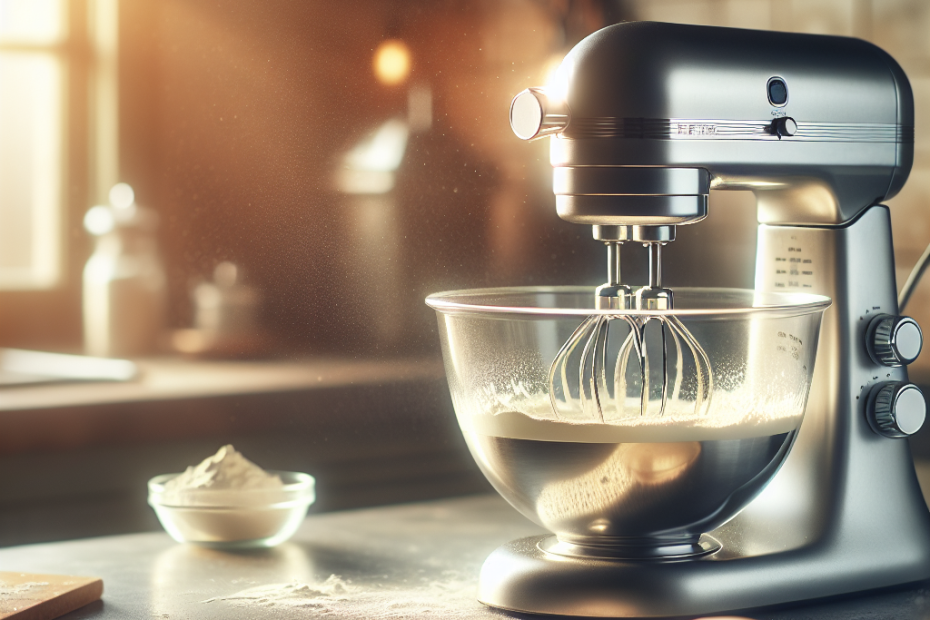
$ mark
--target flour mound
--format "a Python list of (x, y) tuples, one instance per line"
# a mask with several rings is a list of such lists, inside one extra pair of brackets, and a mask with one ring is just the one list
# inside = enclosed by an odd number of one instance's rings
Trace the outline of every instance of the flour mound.
[(184, 491), (200, 489), (275, 489), (283, 487), (283, 483), (278, 475), (268, 473), (247, 459), (231, 445), (225, 445), (217, 453), (195, 466), (190, 467), (183, 473), (165, 483), (165, 493), (179, 493)]

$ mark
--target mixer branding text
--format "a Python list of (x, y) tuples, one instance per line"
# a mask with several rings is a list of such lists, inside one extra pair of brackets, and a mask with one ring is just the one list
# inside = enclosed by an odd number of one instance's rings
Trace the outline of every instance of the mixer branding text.
[(688, 124), (680, 123), (676, 125), (678, 135), (712, 135), (717, 133), (717, 129), (716, 125), (710, 124)]

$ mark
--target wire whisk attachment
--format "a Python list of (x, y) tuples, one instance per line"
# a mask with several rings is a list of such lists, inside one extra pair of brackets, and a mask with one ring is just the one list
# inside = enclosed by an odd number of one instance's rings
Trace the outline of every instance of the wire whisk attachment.
[(558, 352), (549, 369), (549, 397), (556, 418), (605, 422), (637, 415), (664, 415), (673, 402), (678, 410), (684, 401), (695, 414), (705, 414), (710, 408), (714, 386), (713, 372), (708, 354), (679, 318), (671, 314), (648, 316), (627, 314), (623, 310), (673, 310), (674, 292), (661, 286), (661, 244), (650, 244), (650, 284), (634, 292), (619, 283), (619, 243), (608, 243), (608, 283), (598, 288), (595, 293), (596, 307), (603, 310), (618, 310), (617, 314), (599, 314), (586, 317)]

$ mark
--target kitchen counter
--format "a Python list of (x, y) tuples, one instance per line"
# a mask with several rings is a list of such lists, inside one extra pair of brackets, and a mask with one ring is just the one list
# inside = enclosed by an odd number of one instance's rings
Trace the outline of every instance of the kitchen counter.
[(127, 434), (149, 438), (171, 438), (190, 425), (191, 411), (196, 410), (197, 423), (213, 430), (229, 425), (225, 411), (218, 413), (202, 405), (222, 399), (240, 401), (272, 395), (314, 395), (373, 386), (418, 384), (425, 382), (444, 383), (445, 377), (440, 359), (413, 359), (359, 360), (339, 358), (311, 358), (299, 360), (235, 361), (186, 360), (179, 358), (135, 359), (140, 373), (137, 379), (118, 382), (76, 382), (47, 385), (14, 387), (0, 390), (0, 430), (14, 427), (16, 432), (0, 432), (0, 455), (39, 450), (61, 450), (115, 439), (126, 441)]
[[(474, 496), (448, 500), (309, 516), (293, 539), (270, 551), (226, 552), (176, 544), (164, 533), (137, 534), (0, 549), (0, 570), (99, 576), (105, 580), (103, 600), (63, 617), (67, 619), (234, 619), (322, 617), (336, 619), (424, 618), (470, 620), (513, 617), (480, 605), (475, 599), (477, 576), (483, 560), (495, 547), (509, 540), (542, 532), (495, 496)], [(742, 614), (760, 620), (849, 620), (855, 618), (913, 620), (930, 618), (930, 593), (925, 584), (784, 608)]]
[(174, 357), (134, 359), (139, 372), (138, 379), (115, 382), (63, 382), (58, 384), (14, 387), (0, 391), (0, 412), (133, 402), (144, 402), (204, 397), (342, 387), (352, 385), (445, 378), (440, 359), (401, 358), (389, 360), (333, 358), (324, 357), (290, 360), (238, 361), (194, 360)]

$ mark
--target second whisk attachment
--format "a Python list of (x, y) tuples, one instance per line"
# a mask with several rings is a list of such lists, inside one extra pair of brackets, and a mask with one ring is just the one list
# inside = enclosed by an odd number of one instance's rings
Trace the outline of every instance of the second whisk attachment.
[[(708, 355), (691, 332), (674, 313), (674, 296), (671, 290), (662, 286), (662, 246), (674, 238), (674, 226), (631, 227), (617, 226), (594, 226), (594, 237), (606, 243), (608, 258), (608, 282), (595, 290), (595, 308), (600, 312), (585, 318), (558, 352), (549, 370), (549, 397), (555, 416), (560, 419), (606, 422), (638, 415), (664, 415), (672, 405), (677, 413), (703, 414), (709, 410), (713, 389), (713, 373)], [(630, 240), (643, 243), (649, 250), (649, 284), (633, 292), (629, 286), (620, 283), (620, 244)], [(660, 364), (653, 363), (658, 356)]]

